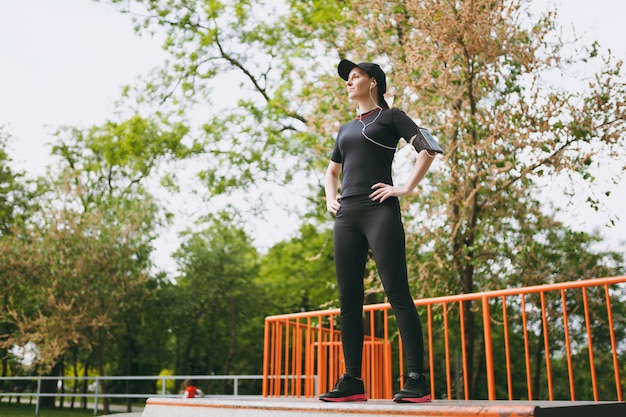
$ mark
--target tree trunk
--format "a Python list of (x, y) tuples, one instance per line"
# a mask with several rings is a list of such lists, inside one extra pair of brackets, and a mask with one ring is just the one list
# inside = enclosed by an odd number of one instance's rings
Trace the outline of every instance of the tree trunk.
[[(484, 345), (481, 343), (477, 350), (475, 348), (475, 352), (477, 351), (479, 352), (476, 357), (476, 360), (474, 361), (475, 367), (473, 378), (469, 380), (473, 390), (478, 386), (478, 382), (482, 374), (485, 370), (485, 358), (486, 360), (485, 354)], [(471, 399), (475, 399), (476, 395), (475, 391), (472, 391)], [(479, 341), (481, 340), (479, 337)]]
[[(101, 344), (96, 347), (96, 364), (99, 376), (104, 376), (104, 371)], [(110, 414), (110, 405), (109, 398), (105, 396), (102, 396), (103, 410), (103, 414), (106, 415)], [(106, 386), (105, 381), (101, 379), (100, 381), (99, 390), (100, 394), (102, 395), (106, 394)], [(94, 406), (98, 406), (95, 403)]]
[(463, 302), (464, 321), (465, 331), (464, 335), (466, 342), (466, 350), (464, 353), (467, 366), (467, 374), (468, 387), (466, 387), (470, 399), (474, 399), (475, 395), (474, 390), (474, 381), (476, 376), (474, 371), (475, 337), (474, 314), (472, 308), (472, 302), (468, 300)]
[[(82, 392), (83, 394), (87, 394), (88, 388), (88, 371), (90, 364), (90, 360), (91, 356), (89, 356), (86, 361), (84, 365), (84, 369), (82, 387)], [(87, 398), (82, 396), (81, 401), (81, 408), (86, 409), (87, 407)]]
[(201, 306), (202, 307), (198, 310), (193, 318), (193, 322), (186, 345), (183, 350), (181, 357), (180, 367), (179, 372), (184, 375), (191, 374), (190, 369), (191, 353), (193, 348), (197, 341), (197, 331), (201, 318), (206, 314), (205, 307)]
[[(132, 363), (132, 352), (133, 348), (131, 332), (130, 326), (127, 320), (126, 323), (126, 338), (125, 336), (126, 344), (126, 375), (130, 376), (133, 374)], [(132, 410), (132, 401), (130, 397), (126, 397), (126, 411), (130, 413)], [(130, 395), (131, 388), (130, 384), (130, 380), (126, 379), (125, 384), (125, 393)]]
[(75, 344), (71, 349), (73, 353), (73, 370), (74, 382), (72, 390), (72, 394), (70, 402), (70, 408), (74, 410), (75, 404), (75, 395), (77, 394), (79, 382), (78, 366), (78, 348)]
[[(57, 394), (57, 380), (53, 379), (45, 379), (41, 381), (41, 393), (48, 394)], [(38, 404), (40, 408), (55, 408), (55, 397), (52, 396), (48, 397), (38, 397)], [(50, 372), (44, 376), (59, 376), (60, 369), (60, 365), (61, 361), (58, 361), (54, 366)]]
[[(57, 384), (57, 389), (60, 394), (61, 394), (59, 398), (59, 408), (63, 409), (64, 408), (65, 390), (65, 380), (61, 379), (62, 380), (59, 380), (58, 384), (60, 384), (60, 388)], [(63, 358), (60, 362), (59, 376), (60, 375), (61, 376), (65, 375), (64, 362)]]
[[(474, 391), (475, 387), (474, 381), (476, 376), (475, 371), (474, 361), (476, 337), (475, 330), (475, 320), (472, 300), (463, 301), (464, 324), (465, 328), (466, 352), (465, 351), (468, 376), (467, 378), (468, 384), (467, 390), (469, 394), (469, 399), (475, 399), (475, 393)], [(463, 293), (468, 294), (473, 293), (474, 288), (473, 284), (474, 272), (474, 268), (472, 264), (473, 255), (473, 251), (467, 251), (466, 256), (467, 260), (459, 262), (462, 279), (462, 289)], [(464, 238), (457, 243), (459, 249), (457, 253), (460, 255), (465, 253), (465, 246), (473, 246), (473, 235), (472, 234)]]
[[(230, 300), (231, 335), (229, 349), (223, 370), (223, 375), (229, 375), (233, 359), (236, 351), (237, 333), (237, 314), (236, 301), (235, 297), (231, 297)], [(225, 392), (226, 388), (227, 380), (223, 380), (222, 385), (222, 392)]]
[[(0, 349), (0, 354), (2, 357), (2, 367), (1, 376), (2, 378), (6, 378), (7, 374), (8, 364), (8, 353), (7, 349), (1, 348)], [(4, 381), (1, 388), (6, 391), (10, 391), (12, 388), (10, 385), (5, 382)], [(10, 396), (9, 399), (11, 398)]]
[[(2, 378), (7, 377), (8, 373), (8, 360), (9, 356), (8, 353), (8, 349), (4, 348), (0, 348), (0, 354), (2, 358), (2, 369), (1, 374)], [(8, 295), (8, 291), (5, 290), (3, 300), (3, 310), (6, 318), (8, 316), (8, 302), (9, 304)], [(3, 324), (4, 324), (4, 335), (2, 339), (8, 338), (11, 333), (9, 321), (5, 320)], [(9, 381), (8, 385), (1, 387), (5, 390), (12, 390), (13, 388)], [(20, 397), (15, 397), (19, 400)], [(12, 399), (9, 397), (9, 401)]]

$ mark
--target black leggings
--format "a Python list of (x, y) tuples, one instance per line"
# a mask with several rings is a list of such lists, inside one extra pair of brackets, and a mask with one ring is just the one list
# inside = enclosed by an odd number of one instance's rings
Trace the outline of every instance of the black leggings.
[(334, 251), (336, 272), (341, 306), (340, 325), (346, 372), (353, 376), (360, 376), (364, 334), (363, 328), (364, 276), (368, 248), (371, 248), (383, 286), (396, 318), (402, 340), (408, 372), (423, 373), (424, 367), (423, 361), (424, 351), (422, 328), (408, 285), (405, 246), (405, 237), (398, 198), (391, 198), (382, 203), (373, 201), (366, 195), (342, 198), (341, 207), (336, 216), (334, 226)]

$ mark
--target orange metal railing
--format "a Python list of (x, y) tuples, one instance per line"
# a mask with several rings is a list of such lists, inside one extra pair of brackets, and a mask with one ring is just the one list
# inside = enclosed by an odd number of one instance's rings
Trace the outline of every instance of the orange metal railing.
[[(622, 401), (622, 369), (626, 364), (626, 326), (623, 315), (614, 321), (613, 306), (626, 304), (626, 276), (614, 277), (426, 299), (415, 302), (424, 323), (427, 368), (433, 398), (485, 399), (608, 400)], [(345, 371), (338, 327), (339, 309), (269, 316), (265, 321), (263, 379), (263, 396), (313, 397), (332, 388), (335, 380)], [(404, 367), (402, 348), (389, 303), (364, 306), (365, 339), (362, 372), (369, 398), (391, 398), (393, 392), (401, 387)]]

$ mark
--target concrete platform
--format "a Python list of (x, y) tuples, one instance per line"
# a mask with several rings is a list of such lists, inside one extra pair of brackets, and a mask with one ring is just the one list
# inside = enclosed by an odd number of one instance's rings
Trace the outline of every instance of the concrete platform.
[(147, 400), (142, 417), (279, 417), (295, 416), (308, 417), (351, 416), (369, 417), (384, 416), (451, 417), (577, 417), (611, 417), (626, 416), (626, 403), (608, 402), (557, 402), (525, 401), (449, 401), (439, 400), (425, 404), (397, 404), (390, 400), (374, 400), (356, 403), (325, 403), (316, 399), (292, 398), (228, 397), (213, 397), (193, 399), (151, 398)]
[(113, 415), (116, 417), (140, 417), (142, 416), (142, 412), (134, 412), (132, 413), (120, 413), (110, 414), (108, 415)]

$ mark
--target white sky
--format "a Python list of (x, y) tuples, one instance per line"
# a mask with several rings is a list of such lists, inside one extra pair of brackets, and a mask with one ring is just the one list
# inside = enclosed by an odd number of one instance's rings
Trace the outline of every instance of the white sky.
[[(60, 125), (85, 127), (102, 122), (111, 115), (122, 85), (134, 84), (136, 77), (146, 74), (164, 59), (158, 40), (139, 36), (133, 31), (130, 17), (122, 14), (107, 5), (89, 0), (0, 0), (0, 125), (4, 125), (15, 138), (10, 154), (22, 169), (33, 175), (41, 175), (49, 161), (49, 149), (47, 145), (52, 139), (52, 132)], [(597, 39), (603, 48), (610, 48), (616, 56), (626, 60), (626, 35), (623, 21), (626, 14), (626, 0), (562, 0), (560, 6), (560, 19), (569, 29), (573, 24), (577, 33), (585, 36), (585, 44)], [(598, 227), (606, 238), (606, 248), (625, 251), (619, 242), (626, 240), (626, 183), (615, 185), (603, 212), (595, 213), (585, 208), (583, 203), (568, 206), (562, 216), (572, 224), (586, 231)], [(614, 228), (605, 226), (607, 216), (622, 217)], [(173, 247), (159, 248), (163, 253), (157, 258), (164, 259)], [(540, 8), (547, 3), (542, 0), (535, 0)]]

